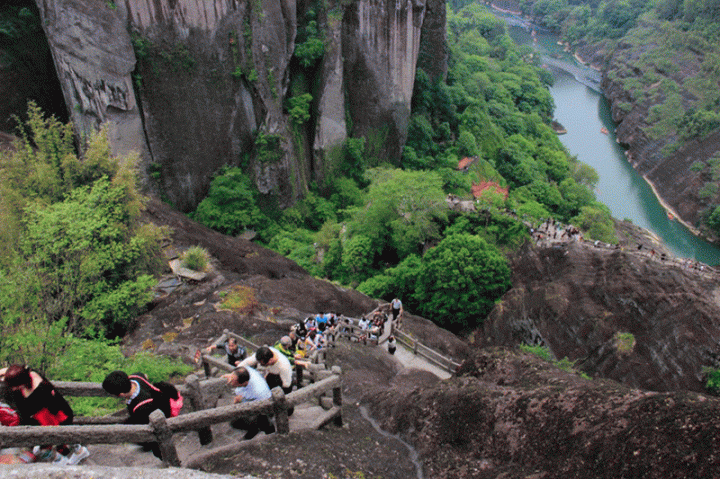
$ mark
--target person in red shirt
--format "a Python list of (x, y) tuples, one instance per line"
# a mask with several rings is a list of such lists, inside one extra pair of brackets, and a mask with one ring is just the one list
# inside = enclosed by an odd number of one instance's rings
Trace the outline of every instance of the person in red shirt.
[[(15, 364), (0, 370), (0, 378), (5, 384), (9, 391), (9, 400), (13, 403), (20, 418), (20, 425), (45, 426), (72, 425), (74, 413), (65, 399), (46, 378), (28, 367)], [(68, 464), (73, 465), (78, 463), (90, 455), (86, 447), (79, 445), (70, 446), (66, 445), (59, 445), (54, 452), (51, 446), (41, 446), (36, 453), (40, 461), (51, 461), (56, 464), (64, 465)]]

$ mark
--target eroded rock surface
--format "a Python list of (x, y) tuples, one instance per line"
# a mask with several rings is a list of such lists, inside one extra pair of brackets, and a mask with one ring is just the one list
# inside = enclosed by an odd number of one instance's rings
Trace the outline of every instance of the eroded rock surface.
[(716, 477), (720, 470), (719, 439), (716, 432), (720, 424), (720, 400), (693, 393), (653, 393), (623, 387), (611, 381), (585, 380), (576, 375), (564, 372), (533, 356), (498, 349), (480, 351), (464, 366), (462, 376), (402, 393), (388, 391), (365, 397), (382, 418), (382, 426), (391, 431), (406, 434), (415, 445), (425, 466), (426, 478), (540, 478), (545, 479), (642, 477), (648, 479)]
[(635, 243), (624, 249), (595, 248), (590, 244), (571, 243), (566, 247), (525, 249), (513, 262), (513, 286), (484, 323), (483, 344), (509, 346), (521, 343), (546, 345), (558, 359), (567, 357), (592, 376), (611, 378), (629, 386), (659, 391), (684, 390), (703, 391), (703, 367), (716, 367), (720, 346), (720, 306), (717, 276), (687, 267), (671, 259), (662, 260), (658, 249), (653, 256), (649, 249), (637, 250)]

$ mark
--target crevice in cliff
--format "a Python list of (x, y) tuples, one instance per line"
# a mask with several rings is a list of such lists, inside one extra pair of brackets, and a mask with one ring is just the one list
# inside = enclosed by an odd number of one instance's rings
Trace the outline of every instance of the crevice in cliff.
[(42, 27), (41, 17), (37, 6), (33, 0), (6, 0), (0, 8), (0, 22), (4, 27), (0, 32), (0, 96), (3, 100), (0, 104), (0, 131), (13, 132), (17, 126), (14, 115), (22, 120), (26, 118), (27, 102), (33, 99), (46, 114), (55, 116), (59, 121), (66, 123), (69, 117), (61, 85), (56, 71), (47, 36)]
[(148, 185), (158, 196), (163, 197), (162, 190), (162, 180), (161, 182), (162, 169), (156, 162), (153, 154), (152, 143), (147, 129), (140, 87), (142, 81), (139, 69), (138, 53), (134, 50), (138, 47), (133, 40), (133, 50), (135, 58), (135, 67), (131, 75), (133, 79), (132, 83), (133, 91), (135, 97), (140, 119), (142, 132), (146, 147), (147, 160), (146, 172), (148, 179)]

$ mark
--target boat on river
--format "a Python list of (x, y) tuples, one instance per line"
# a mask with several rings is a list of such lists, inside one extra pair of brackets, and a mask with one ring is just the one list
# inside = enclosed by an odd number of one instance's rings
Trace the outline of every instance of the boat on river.
[(600, 133), (607, 134), (605, 135), (609, 134), (609, 132), (607, 128), (603, 127), (602, 127), (600, 131), (602, 132)]

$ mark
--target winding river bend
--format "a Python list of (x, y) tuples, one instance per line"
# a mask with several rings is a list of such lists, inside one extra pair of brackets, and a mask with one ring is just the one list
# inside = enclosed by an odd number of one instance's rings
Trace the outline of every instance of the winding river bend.
[(693, 259), (711, 265), (720, 264), (720, 249), (696, 236), (676, 220), (671, 220), (646, 181), (634, 170), (626, 159), (624, 150), (616, 141), (609, 106), (599, 89), (600, 73), (576, 62), (573, 56), (563, 51), (561, 46), (557, 45), (558, 36), (537, 30), (534, 35), (524, 22), (516, 17), (495, 11), (496, 15), (507, 20), (510, 34), (518, 44), (534, 46), (542, 56), (545, 64), (553, 74), (556, 83), (550, 89), (556, 105), (555, 117), (567, 130), (567, 134), (560, 136), (561, 141), (572, 155), (576, 155), (579, 160), (593, 167), (599, 173), (599, 181), (596, 188), (597, 199), (608, 206), (614, 217), (621, 220), (626, 219), (657, 234), (676, 256)]

